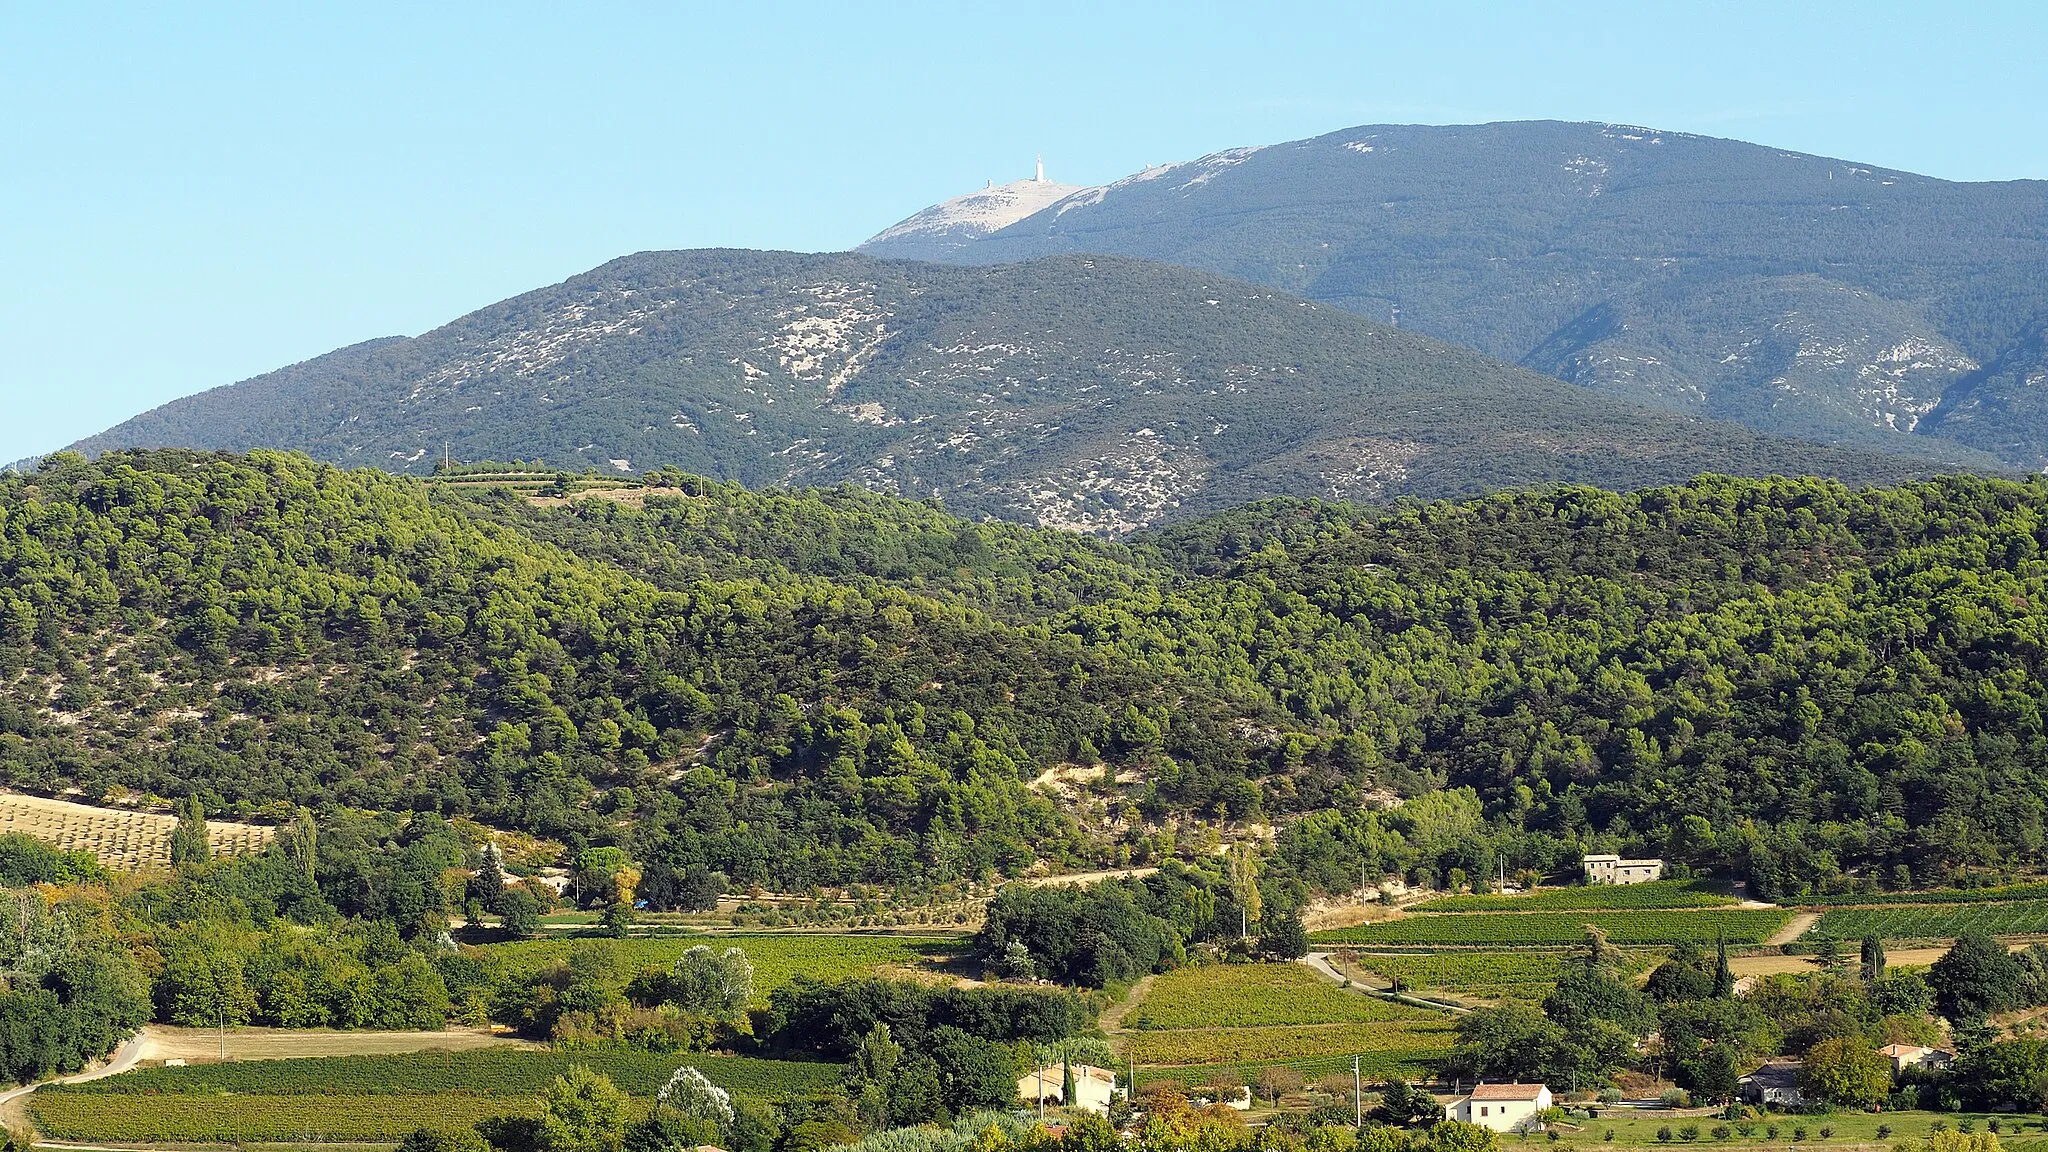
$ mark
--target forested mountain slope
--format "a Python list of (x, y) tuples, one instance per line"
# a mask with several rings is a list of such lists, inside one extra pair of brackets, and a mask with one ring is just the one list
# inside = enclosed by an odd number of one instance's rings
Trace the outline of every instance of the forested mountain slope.
[[(202, 793), (217, 812), (281, 812), (293, 803), (438, 810), (595, 843), (622, 843), (657, 872), (723, 870), (737, 883), (934, 882), (1032, 866), (1155, 860), (1194, 833), (1186, 822), (1279, 818), (1293, 869), (1334, 886), (1401, 848), (1436, 867), (1565, 866), (1588, 845), (1661, 852), (1784, 892), (1842, 869), (2044, 864), (2048, 750), (2043, 731), (2048, 485), (1967, 478), (1854, 491), (1826, 481), (1711, 479), (1623, 496), (1575, 487), (1378, 509), (1272, 501), (1115, 546), (1052, 531), (976, 523), (857, 489), (765, 495), (689, 479), (646, 492), (644, 510), (597, 498), (551, 508), (268, 452), (239, 457), (170, 453), (54, 458), (41, 473), (0, 478), (0, 780), (22, 787)], [(1391, 816), (1365, 815), (1369, 793), (1424, 797)], [(1056, 805), (1041, 778), (1065, 765), (1071, 782)]]
[[(1269, 147), (1234, 149), (1085, 191), (938, 258), (994, 263), (1073, 251), (1116, 253), (1194, 266), (1324, 300), (1612, 394), (1826, 441), (1946, 440), (1983, 449), (2030, 470), (2048, 464), (2048, 351), (2048, 182), (1957, 183), (1743, 143), (1611, 124), (1531, 122), (1442, 127), (1373, 125)], [(862, 250), (888, 256), (900, 242), (884, 232)]]
[[(1626, 404), (1332, 308), (1199, 272), (1125, 259), (1064, 257), (1015, 267), (973, 268), (877, 261), (857, 255), (688, 252), (641, 254), (473, 314), (424, 336), (366, 344), (168, 405), (80, 444), (90, 453), (126, 447), (291, 448), (334, 462), (427, 473), (442, 458), (544, 460), (549, 466), (620, 473), (669, 466), (758, 485), (854, 482), (976, 514), (1112, 534), (1261, 496), (1443, 495), (1559, 480), (1628, 488), (1702, 473), (1823, 473), (1859, 480), (1900, 478), (1932, 466), (1762, 436), (1740, 426)], [(1947, 458), (1964, 467), (1996, 464), (1959, 448)]]

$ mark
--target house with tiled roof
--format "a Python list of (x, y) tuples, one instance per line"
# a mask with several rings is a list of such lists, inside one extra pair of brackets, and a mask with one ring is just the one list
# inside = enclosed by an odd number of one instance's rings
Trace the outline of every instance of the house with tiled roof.
[(1497, 1084), (1480, 1083), (1467, 1095), (1454, 1098), (1443, 1103), (1445, 1119), (1482, 1126), (1500, 1132), (1529, 1131), (1541, 1127), (1540, 1114), (1553, 1107), (1553, 1095), (1546, 1085), (1517, 1083)]

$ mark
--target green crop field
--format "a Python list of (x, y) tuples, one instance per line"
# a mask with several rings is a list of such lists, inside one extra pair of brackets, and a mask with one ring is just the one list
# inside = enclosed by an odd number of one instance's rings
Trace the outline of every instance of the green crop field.
[[(1356, 954), (1350, 958), (1357, 967), (1398, 982), (1403, 989), (1444, 991), (1491, 999), (1510, 997), (1538, 1000), (1549, 992), (1568, 957), (1564, 952), (1511, 952), (1505, 953), (1457, 952), (1447, 953), (1399, 955)], [(1633, 951), (1625, 954), (1627, 971), (1633, 975), (1651, 966), (1660, 957), (1657, 952)]]
[(761, 1098), (800, 1093), (835, 1081), (842, 1072), (840, 1065), (699, 1054), (663, 1054), (620, 1048), (539, 1051), (506, 1049), (252, 1061), (142, 1069), (61, 1089), (71, 1094), (109, 1096), (246, 1094), (272, 1096), (311, 1095), (368, 1095), (453, 1093), (518, 1097), (539, 1095), (551, 1079), (579, 1063), (605, 1074), (631, 1095), (653, 1095), (680, 1064), (692, 1065), (736, 1096)]
[(1968, 903), (1937, 905), (1894, 905), (1877, 908), (1840, 908), (1827, 911), (1803, 939), (1826, 936), (1852, 940), (1873, 932), (1887, 939), (1922, 939), (1951, 938), (1966, 932), (1983, 932), (1997, 935), (2048, 934), (2048, 899), (2007, 903)]
[(1687, 909), (1725, 906), (1737, 903), (1736, 899), (1718, 892), (1702, 882), (1673, 880), (1629, 885), (1606, 885), (1547, 889), (1524, 895), (1452, 895), (1418, 904), (1412, 911), (1425, 912), (1523, 911)]
[(1427, 1018), (1433, 1014), (1343, 989), (1299, 964), (1259, 964), (1255, 965), (1218, 965), (1178, 969), (1159, 977), (1141, 1003), (1122, 1021), (1129, 1029), (1158, 1030), (1350, 1023)]
[(1446, 1016), (1430, 1014), (1429, 1018), (1375, 1023), (1131, 1032), (1120, 1037), (1119, 1057), (1143, 1065), (1232, 1065), (1269, 1063), (1316, 1057), (1373, 1055), (1394, 1063), (1421, 1066), (1440, 1060), (1448, 1051), (1454, 1039), (1454, 1023)]
[(173, 1095), (124, 1097), (116, 1107), (107, 1096), (62, 1088), (47, 1088), (30, 1097), (29, 1108), (43, 1134), (54, 1139), (96, 1142), (161, 1142), (194, 1143), (394, 1141), (423, 1126), (443, 1130), (460, 1130), (495, 1115), (538, 1115), (540, 1102), (536, 1098), (447, 1095)]
[(97, 1081), (42, 1089), (29, 1102), (38, 1123), (52, 1138), (88, 1141), (150, 1141), (183, 1142), (396, 1140), (418, 1127), (462, 1128), (489, 1116), (536, 1114), (539, 1096), (553, 1077), (580, 1063), (602, 1072), (644, 1104), (683, 1063), (693, 1066), (741, 1100), (804, 1094), (838, 1081), (840, 1065), (705, 1055), (668, 1055), (621, 1049), (549, 1051), (487, 1050), (246, 1062), (143, 1069)]
[[(1139, 1084), (1170, 1082), (1192, 1087), (1214, 1082), (1220, 1073), (1227, 1073), (1240, 1083), (1250, 1083), (1260, 1069), (1274, 1066), (1291, 1068), (1301, 1073), (1306, 1081), (1341, 1073), (1348, 1079), (1353, 1071), (1353, 1053), (1329, 1056), (1282, 1058), (1247, 1062), (1169, 1067), (1137, 1067), (1136, 1072)], [(1374, 1084), (1395, 1077), (1411, 1080), (1427, 1079), (1436, 1075), (1443, 1050), (1419, 1049), (1413, 1052), (1357, 1052), (1359, 1073), (1370, 1091)]]
[(1992, 902), (2008, 902), (2048, 898), (2048, 881), (1976, 888), (1840, 894), (1836, 896), (1788, 899), (1787, 903), (1815, 907), (1867, 905), (1922, 904), (1968, 904)]
[(1788, 920), (1791, 912), (1774, 909), (1716, 909), (1691, 911), (1672, 910), (1426, 915), (1312, 934), (1317, 943), (1416, 946), (1568, 946), (1581, 940), (1588, 923), (1602, 928), (1617, 945), (1659, 945), (1689, 941), (1709, 945), (1719, 938), (1731, 944), (1760, 944)]
[(963, 937), (814, 934), (774, 934), (681, 936), (655, 939), (595, 940), (544, 939), (487, 945), (487, 950), (501, 955), (514, 970), (535, 970), (568, 954), (571, 948), (596, 946), (611, 949), (622, 967), (631, 972), (644, 967), (669, 967), (687, 949), (700, 943), (718, 950), (735, 946), (742, 948), (754, 966), (756, 999), (764, 1002), (767, 994), (801, 974), (829, 980), (872, 974), (881, 967), (928, 967), (927, 957), (952, 955), (967, 947)]

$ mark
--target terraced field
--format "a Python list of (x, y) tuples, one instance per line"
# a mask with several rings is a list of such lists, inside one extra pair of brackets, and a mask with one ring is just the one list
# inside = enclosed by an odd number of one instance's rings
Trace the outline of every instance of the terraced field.
[(1417, 1010), (1340, 988), (1302, 965), (1265, 964), (1261, 965), (1220, 965), (1179, 969), (1159, 977), (1143, 1001), (1122, 1020), (1126, 1028), (1144, 1030), (1263, 1027), (1411, 1020), (1421, 1015)]
[[(0, 833), (26, 833), (62, 849), (90, 851), (108, 870), (129, 872), (170, 869), (169, 844), (177, 819), (171, 815), (98, 806), (0, 791)], [(211, 848), (216, 855), (234, 855), (260, 851), (271, 839), (275, 831), (268, 826), (209, 821), (208, 830)]]
[(1158, 1076), (1199, 1083), (1223, 1068), (1247, 1071), (1270, 1065), (1306, 1066), (1341, 1059), (1347, 1069), (1352, 1056), (1363, 1056), (1368, 1074), (1416, 1076), (1430, 1072), (1448, 1051), (1455, 1036), (1449, 1015), (1397, 1004), (1341, 988), (1301, 964), (1211, 965), (1182, 969), (1157, 977), (1141, 1002), (1124, 1017), (1117, 1041), (1120, 1056)]
[[(1444, 992), (1483, 999), (1517, 998), (1537, 1001), (1550, 992), (1569, 954), (1561, 951), (1545, 952), (1461, 952), (1402, 954), (1346, 953), (1351, 965), (1396, 982), (1405, 990)], [(1656, 951), (1633, 951), (1626, 953), (1626, 970), (1632, 975), (1642, 973), (1661, 957)]]
[(240, 1062), (142, 1070), (79, 1085), (45, 1088), (30, 1099), (30, 1110), (47, 1136), (67, 1140), (192, 1142), (397, 1140), (419, 1126), (463, 1128), (488, 1115), (534, 1115), (547, 1082), (577, 1063), (607, 1074), (643, 1107), (680, 1064), (690, 1064), (739, 1099), (800, 1095), (834, 1083), (843, 1071), (838, 1065), (697, 1055), (677, 1056), (618, 1049), (540, 1052), (493, 1049), (467, 1052)]
[(967, 947), (963, 937), (797, 933), (775, 934), (719, 934), (619, 940), (573, 940), (547, 939), (488, 945), (487, 949), (502, 956), (513, 971), (533, 971), (567, 955), (572, 948), (600, 947), (612, 951), (620, 967), (629, 972), (651, 966), (669, 968), (686, 949), (701, 944), (720, 949), (738, 945), (754, 965), (756, 999), (764, 1004), (768, 993), (803, 974), (827, 981), (871, 974), (887, 969), (932, 969), (932, 959), (954, 956)]
[(1761, 944), (1793, 915), (1783, 909), (1738, 909), (1545, 912), (1510, 914), (1430, 914), (1311, 934), (1317, 943), (1403, 946), (1504, 947), (1569, 947), (1583, 938), (1586, 925), (1599, 926), (1616, 945), (1668, 945), (1689, 941), (1706, 945), (1722, 939), (1730, 944)]
[(1149, 1067), (1164, 1065), (1263, 1065), (1313, 1057), (1371, 1055), (1383, 1063), (1419, 1069), (1432, 1067), (1446, 1055), (1455, 1039), (1454, 1024), (1447, 1015), (1418, 1012), (1415, 1019), (1376, 1023), (1176, 1030), (1126, 1033), (1119, 1053), (1125, 1060)]
[(1856, 939), (1873, 932), (1889, 940), (1948, 939), (1970, 931), (2002, 936), (2048, 934), (2048, 900), (2023, 900), (2006, 903), (1967, 902), (1920, 905), (1897, 904), (1870, 908), (1834, 908), (1826, 911), (1802, 939), (1831, 936), (1841, 939)]
[(1582, 886), (1555, 888), (1520, 895), (1466, 894), (1445, 896), (1416, 905), (1411, 911), (1420, 913), (1498, 911), (1530, 912), (1599, 909), (1616, 910), (1688, 909), (1733, 906), (1737, 901), (1701, 881), (1669, 880), (1621, 886)]

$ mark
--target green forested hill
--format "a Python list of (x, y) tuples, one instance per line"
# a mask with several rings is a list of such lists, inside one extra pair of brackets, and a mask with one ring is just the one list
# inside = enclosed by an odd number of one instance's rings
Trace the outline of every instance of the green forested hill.
[[(1832, 442), (1965, 444), (2031, 469), (2048, 463), (2048, 419), (2038, 385), (2048, 366), (2048, 181), (1958, 183), (1734, 141), (1610, 124), (1526, 122), (1452, 126), (1373, 125), (1261, 148), (1237, 148), (1081, 192), (942, 258), (995, 263), (1077, 251), (1115, 253), (1198, 267), (1324, 301), (1424, 332), (1614, 395)], [(862, 250), (887, 256), (914, 236), (872, 241)]]
[[(135, 446), (299, 450), (333, 462), (426, 474), (442, 459), (541, 460), (551, 467), (621, 474), (668, 466), (757, 486), (853, 482), (977, 515), (1112, 534), (1265, 496), (1453, 495), (1527, 483), (1580, 482), (1623, 488), (1678, 480), (1701, 472), (1831, 474), (1854, 480), (1900, 479), (1937, 465), (1763, 436), (1741, 426), (1631, 405), (1327, 306), (1186, 269), (1115, 258), (1060, 258), (1013, 267), (973, 268), (880, 261), (861, 256), (718, 251), (640, 254), (465, 317), (416, 339), (373, 342), (168, 405), (81, 443), (88, 453)], [(1949, 467), (1997, 467), (1994, 458), (1948, 445)]]
[[(597, 498), (550, 508), (282, 454), (57, 456), (43, 471), (0, 481), (0, 779), (14, 785), (202, 793), (217, 811), (275, 810), (290, 802), (442, 811), (631, 849), (654, 870), (721, 869), (741, 884), (938, 880), (1053, 861), (1147, 860), (1170, 849), (1174, 821), (1280, 818), (1285, 866), (1311, 882), (1348, 887), (1360, 867), (1558, 866), (1589, 845), (1663, 851), (1699, 867), (1730, 867), (1778, 893), (1852, 869), (1917, 870), (2043, 863), (2048, 753), (2042, 730), (2048, 485), (1967, 478), (1854, 490), (1826, 481), (1711, 479), (1624, 495), (1573, 487), (1375, 509), (1271, 501), (1114, 546), (1051, 531), (977, 523), (856, 489), (761, 494), (694, 480), (646, 492), (644, 510)], [(1030, 783), (1059, 764), (1112, 765), (1119, 778), (1056, 804)], [(1382, 817), (1360, 807), (1369, 792), (1429, 798)]]

